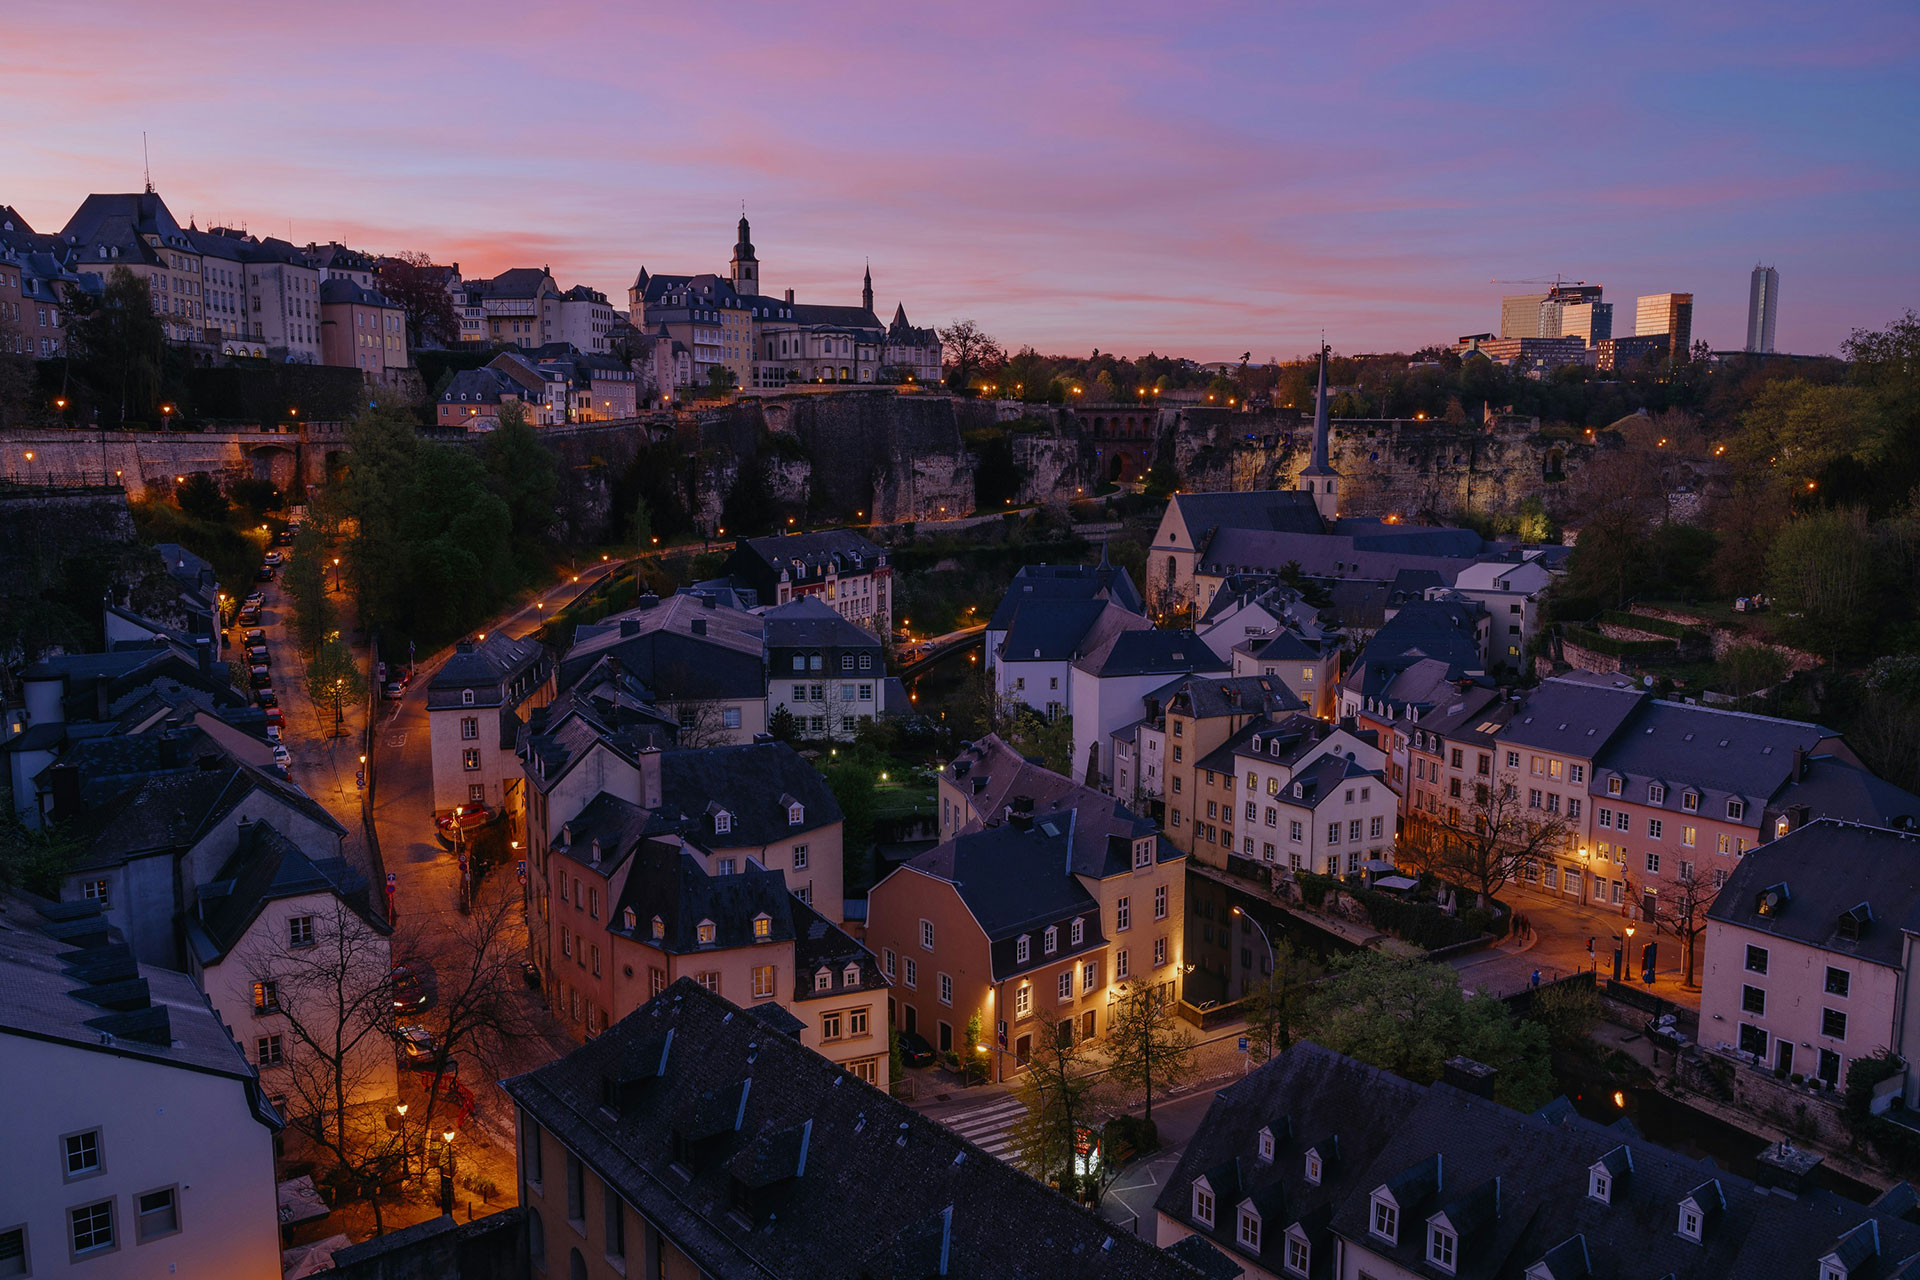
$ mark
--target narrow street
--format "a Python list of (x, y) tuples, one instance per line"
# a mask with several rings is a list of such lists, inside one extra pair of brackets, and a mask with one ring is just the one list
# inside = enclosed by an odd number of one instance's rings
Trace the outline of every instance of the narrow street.
[[(1640, 955), (1647, 941), (1658, 943), (1656, 981), (1649, 990), (1663, 999), (1698, 1010), (1700, 992), (1684, 988), (1681, 944), (1670, 931), (1624, 918), (1615, 907), (1587, 905), (1517, 889), (1510, 884), (1502, 895), (1533, 929), (1530, 937), (1506, 940), (1494, 947), (1453, 958), (1451, 964), (1460, 974), (1464, 988), (1506, 996), (1527, 987), (1537, 969), (1543, 982), (1595, 967), (1603, 979), (1612, 976), (1613, 951), (1628, 925), (1635, 929), (1624, 962), (1623, 980), (1643, 985)], [(1702, 965), (1696, 957), (1695, 974), (1697, 982)]]

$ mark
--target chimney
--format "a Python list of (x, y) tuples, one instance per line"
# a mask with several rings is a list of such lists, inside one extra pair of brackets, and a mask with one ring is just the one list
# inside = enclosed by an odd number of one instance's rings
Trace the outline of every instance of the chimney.
[(703, 618), (696, 618), (691, 620), (690, 626), (691, 633), (696, 636), (705, 636), (707, 633), (707, 620)]
[(212, 641), (210, 637), (201, 636), (196, 638), (195, 643), (198, 660), (199, 668), (203, 675), (210, 675), (212, 671)]
[(456, 643), (456, 652), (462, 654), (470, 654), (474, 652), (474, 643), (470, 640), (463, 640)]
[(620, 623), (620, 634), (622, 638), (630, 638), (636, 636), (640, 633), (640, 622), (635, 619), (623, 619)]
[(48, 770), (51, 796), (51, 816), (54, 822), (64, 822), (76, 816), (80, 809), (80, 779), (77, 767), (69, 764), (59, 764)]
[(1457, 1056), (1443, 1063), (1443, 1082), (1463, 1092), (1489, 1100), (1493, 1098), (1494, 1079), (1497, 1073), (1495, 1068), (1463, 1056)]
[(1793, 765), (1791, 777), (1793, 782), (1798, 783), (1805, 780), (1806, 768), (1808, 753), (1804, 747), (1796, 747), (1794, 750)]
[(708, 593), (700, 597), (703, 607), (710, 610), (717, 609), (717, 598), (714, 594)]
[(1755, 1158), (1759, 1166), (1755, 1179), (1761, 1186), (1776, 1189), (1797, 1195), (1805, 1188), (1813, 1171), (1823, 1160), (1818, 1153), (1797, 1148), (1788, 1140), (1772, 1144)]
[(785, 292), (785, 300), (788, 305), (792, 305), (795, 300), (795, 290), (789, 287)]
[(649, 745), (639, 752), (640, 798), (639, 802), (642, 808), (651, 811), (657, 809), (661, 803), (661, 785), (662, 763), (661, 752), (657, 746)]

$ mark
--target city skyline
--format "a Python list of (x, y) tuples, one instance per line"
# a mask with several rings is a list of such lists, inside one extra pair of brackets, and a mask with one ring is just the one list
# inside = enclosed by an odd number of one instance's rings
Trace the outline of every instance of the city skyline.
[(1604, 283), (1610, 302), (1673, 290), (1695, 295), (1694, 333), (1719, 350), (1743, 347), (1748, 273), (1760, 257), (1795, 280), (1776, 346), (1792, 353), (1833, 353), (1851, 327), (1882, 325), (1911, 306), (1920, 274), (1905, 235), (1920, 213), (1915, 141), (1899, 125), (1920, 103), (1904, 73), (1920, 44), (1920, 19), (1892, 4), (1861, 10), (1844, 29), (1786, 6), (1561, 14), (1494, 4), (1472, 15), (1205, 6), (1177, 31), (1151, 8), (802, 13), (752, 5), (636, 17), (592, 3), (559, 6), (537, 30), (504, 26), (505, 7), (346, 9), (324, 31), (298, 30), (230, 5), (203, 5), (154, 33), (125, 4), (27, 4), (15, 16), (0, 97), (28, 127), (0, 139), (1, 196), (41, 231), (57, 231), (88, 192), (139, 190), (145, 129), (154, 184), (179, 217), (379, 251), (422, 250), (475, 276), (535, 264), (622, 301), (636, 271), (723, 271), (742, 200), (753, 220), (768, 292), (796, 288), (802, 301), (853, 304), (868, 260), (881, 312), (903, 299), (918, 324), (974, 318), (1009, 347), (1289, 359), (1308, 353), (1324, 327), (1345, 351), (1410, 349), (1497, 327), (1504, 282), (1565, 276)]

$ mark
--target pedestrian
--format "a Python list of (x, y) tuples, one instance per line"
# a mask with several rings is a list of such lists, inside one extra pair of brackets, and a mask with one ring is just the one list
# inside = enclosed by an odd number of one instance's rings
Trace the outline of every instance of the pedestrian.
[(1536, 990), (1540, 987), (1541, 978), (1541, 972), (1536, 968), (1531, 975), (1531, 987)]

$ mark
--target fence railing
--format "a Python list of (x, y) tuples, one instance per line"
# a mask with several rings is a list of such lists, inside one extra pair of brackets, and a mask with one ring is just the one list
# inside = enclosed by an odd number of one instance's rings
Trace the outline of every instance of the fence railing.
[(0, 483), (12, 488), (47, 490), (62, 489), (76, 491), (123, 490), (124, 484), (115, 472), (57, 472), (36, 470), (31, 472), (16, 472), (11, 470), (0, 474)]

